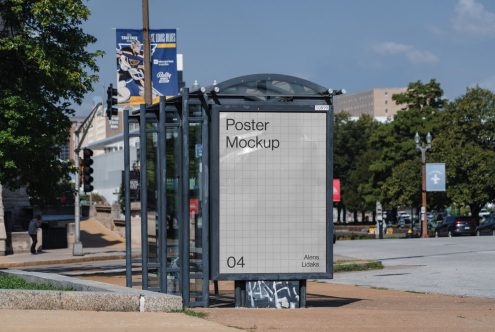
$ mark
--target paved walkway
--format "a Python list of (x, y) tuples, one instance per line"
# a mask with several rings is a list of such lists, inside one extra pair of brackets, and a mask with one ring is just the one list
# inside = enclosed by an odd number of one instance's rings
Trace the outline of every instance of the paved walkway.
[(492, 331), (495, 324), (495, 300), (432, 294), (425, 294), (324, 283), (308, 282), (308, 309), (255, 309), (233, 308), (233, 283), (220, 283), (220, 299), (209, 308), (198, 308), (193, 310), (208, 314), (202, 319), (179, 313), (106, 312), (19, 310), (0, 310), (1, 331), (124, 331), (257, 331), (375, 331), (379, 332), (390, 331)]
[[(72, 256), (72, 248), (44, 250), (42, 253), (35, 255), (28, 253), (15, 254), (6, 256), (0, 256), (0, 268), (18, 268), (34, 266), (79, 263), (109, 260), (125, 259), (125, 240), (115, 233), (109, 230), (97, 221), (92, 219), (81, 222), (81, 241), (83, 245), (84, 256)], [(139, 248), (133, 248), (133, 256), (139, 256)]]
[(66, 332), (85, 331), (113, 331), (117, 332), (130, 331), (216, 331), (220, 332), (227, 331), (240, 331), (237, 329), (231, 328), (217, 323), (179, 313), (119, 312), (92, 312), (70, 311), (53, 311), (31, 310), (27, 311), (19, 310), (0, 310), (0, 316), (1, 326), (0, 330), (12, 332), (37, 331), (47, 331), (52, 332), (61, 331)]
[[(72, 248), (60, 249), (53, 249), (45, 250), (41, 253), (36, 255), (32, 255), (28, 253), (15, 254), (6, 256), (0, 256), (0, 269), (5, 268), (10, 268), (45, 267), (54, 265), (81, 264), (94, 262), (124, 260), (125, 258), (125, 240), (117, 234), (111, 231), (94, 219), (90, 219), (81, 222), (81, 241), (83, 245), (84, 256), (72, 256)], [(355, 259), (340, 255), (334, 255), (334, 261)], [(140, 257), (140, 248), (133, 248), (133, 257)]]
[[(149, 331), (231, 331), (241, 329), (249, 331), (302, 331), (398, 331), (464, 331), (468, 330), (491, 331), (495, 323), (495, 299), (489, 299), (395, 291), (334, 284), (344, 278), (349, 280), (360, 271), (353, 274), (337, 274), (331, 283), (308, 282), (308, 308), (292, 310), (256, 309), (233, 309), (233, 285), (223, 283), (219, 299), (209, 309), (194, 309), (209, 314), (205, 320), (178, 313), (152, 313), (41, 311), (0, 310), (1, 330), (12, 331), (141, 331), (145, 329)], [(71, 249), (52, 250), (40, 255), (14, 255), (0, 258), (0, 267), (10, 264), (39, 265), (51, 265), (52, 269), (67, 268), (62, 262), (71, 262), (75, 265), (80, 264), (92, 269), (98, 268), (100, 264), (107, 270), (114, 265), (118, 269), (123, 261), (115, 262), (116, 257), (125, 257), (123, 241), (99, 224), (83, 222), (83, 240), (85, 256), (73, 258)], [(408, 250), (409, 256), (428, 256), (428, 246), (420, 241), (396, 240), (380, 241), (338, 241), (335, 250), (335, 260), (343, 260), (347, 257), (384, 259), (386, 269), (378, 273), (394, 275), (386, 270), (395, 268), (388, 263), (396, 261), (399, 250), (393, 246), (414, 246)], [(436, 256), (452, 246), (451, 240), (442, 239), (433, 246), (441, 245), (442, 249), (436, 247)], [(100, 276), (101, 281), (121, 283), (125, 280), (123, 276)], [(380, 244), (386, 246), (378, 251)], [(370, 249), (365, 245), (374, 245)], [(486, 250), (482, 254), (492, 253)]]

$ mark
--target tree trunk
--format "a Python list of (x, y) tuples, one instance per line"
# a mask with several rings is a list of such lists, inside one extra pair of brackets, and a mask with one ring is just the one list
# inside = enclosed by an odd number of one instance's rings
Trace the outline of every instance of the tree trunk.
[(361, 222), (364, 222), (365, 220), (365, 211), (361, 211)]
[(469, 206), (471, 211), (471, 215), (474, 219), (476, 223), (477, 226), (479, 226), (480, 221), (479, 214), (480, 210), (481, 212), (481, 205), (475, 204), (470, 204)]
[(397, 219), (397, 209), (395, 206), (392, 210), (392, 219), (396, 224), (398, 220)]

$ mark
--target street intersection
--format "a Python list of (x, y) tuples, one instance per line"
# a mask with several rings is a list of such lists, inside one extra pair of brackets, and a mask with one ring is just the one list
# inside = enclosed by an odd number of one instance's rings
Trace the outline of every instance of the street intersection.
[(386, 268), (378, 270), (335, 274), (332, 283), (362, 285), (374, 287), (420, 292), (495, 298), (495, 236), (482, 236), (480, 237), (462, 237), (417, 239), (338, 241), (334, 248), (334, 254), (349, 257), (380, 260)]

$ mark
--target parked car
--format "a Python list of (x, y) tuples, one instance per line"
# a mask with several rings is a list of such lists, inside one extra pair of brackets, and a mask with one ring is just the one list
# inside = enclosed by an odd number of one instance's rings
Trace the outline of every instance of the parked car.
[(486, 210), (488, 209), (482, 208), (484, 209), (481, 209), (479, 213), (479, 217), (488, 217), (490, 215), (490, 211)]
[(495, 215), (492, 214), (481, 224), (477, 227), (476, 231), (476, 235), (480, 236), (481, 235), (491, 235), (495, 236)]
[(409, 215), (401, 215), (398, 220), (397, 224), (399, 228), (404, 228), (409, 227), (407, 226), (411, 224), (411, 219)]
[(450, 237), (460, 235), (476, 235), (476, 224), (475, 220), (471, 217), (463, 216), (447, 216), (439, 223), (435, 229), (435, 237), (446, 236)]
[(438, 225), (438, 222), (434, 220), (427, 220), (428, 231), (429, 230), (430, 230), (434, 231)]

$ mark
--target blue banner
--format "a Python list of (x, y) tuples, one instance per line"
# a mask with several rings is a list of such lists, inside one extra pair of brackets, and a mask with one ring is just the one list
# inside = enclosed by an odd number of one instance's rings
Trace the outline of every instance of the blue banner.
[(426, 163), (426, 191), (428, 192), (441, 191), (445, 191), (445, 179), (446, 175), (445, 168), (445, 163)]
[[(142, 30), (132, 29), (116, 29), (116, 54), (117, 76), (118, 104), (123, 105), (138, 105), (144, 103), (144, 47), (142, 35)], [(153, 98), (153, 103), (157, 103), (160, 96), (172, 97), (178, 94), (177, 54), (176, 33), (176, 29), (161, 29), (157, 30), (150, 30), (151, 63)]]

